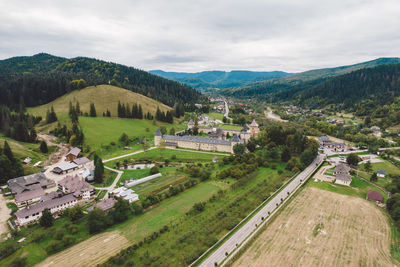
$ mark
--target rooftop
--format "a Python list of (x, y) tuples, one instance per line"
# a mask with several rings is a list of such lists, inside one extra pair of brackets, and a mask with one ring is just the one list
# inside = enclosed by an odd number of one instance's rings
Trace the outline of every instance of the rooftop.
[(74, 160), (72, 162), (78, 165), (86, 164), (87, 163), (91, 161), (86, 157), (79, 157), (81, 158), (77, 158)]
[(100, 202), (96, 203), (91, 207), (88, 209), (89, 211), (94, 209), (95, 208), (99, 208), (103, 210), (104, 211), (106, 211), (112, 208), (115, 204), (116, 200), (113, 198), (107, 198), (109, 199), (104, 199)]
[(223, 140), (214, 138), (201, 137), (195, 136), (179, 136), (169, 135), (165, 135), (162, 137), (166, 140), (171, 141), (186, 141), (191, 142), (206, 143), (210, 144), (229, 145), (230, 147), (231, 143), (231, 142), (227, 140)]
[(18, 193), (15, 197), (16, 202), (20, 203), (23, 202), (37, 198), (44, 196), (45, 194), (44, 190), (41, 188), (40, 188), (33, 190), (29, 191), (21, 192), (23, 193)]
[(336, 175), (336, 179), (339, 180), (340, 180), (348, 182), (350, 181), (351, 183), (352, 179), (351, 176), (348, 174), (344, 173), (340, 173)]
[(162, 134), (159, 129), (158, 127), (155, 133), (155, 136), (162, 136)]
[(49, 179), (42, 173), (35, 173), (37, 174), (33, 174), (16, 178), (8, 180), (7, 184), (10, 190), (15, 194), (20, 193), (25, 191), (37, 189), (42, 187), (46, 187), (50, 185), (55, 185), (54, 181)]
[(367, 199), (370, 200), (382, 202), (383, 200), (383, 196), (378, 192), (374, 190), (369, 190), (367, 193)]
[(253, 118), (253, 120), (252, 123), (248, 126), (252, 127), (258, 127), (259, 126)]
[(73, 148), (69, 151), (67, 155), (71, 155), (70, 154), (75, 156), (79, 156), (78, 155), (81, 151), (81, 149), (75, 147)]
[(78, 196), (83, 193), (94, 189), (94, 187), (88, 183), (84, 181), (76, 175), (74, 176), (67, 176), (59, 182), (59, 186), (60, 185), (66, 189), (66, 194), (72, 193), (76, 196)]
[(66, 171), (71, 169), (79, 167), (78, 166), (78, 165), (74, 163), (71, 163), (67, 162), (69, 163), (65, 163), (58, 165), (60, 166), (58, 166), (54, 168), (58, 168), (62, 170), (62, 171)]

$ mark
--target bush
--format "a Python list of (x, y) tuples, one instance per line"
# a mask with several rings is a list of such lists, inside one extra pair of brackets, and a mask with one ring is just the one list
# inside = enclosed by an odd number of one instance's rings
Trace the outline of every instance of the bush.
[(151, 175), (159, 173), (159, 168), (157, 166), (153, 166), (150, 170), (150, 175)]
[(75, 239), (76, 241), (75, 237), (74, 237), (70, 235), (65, 235), (62, 239), (62, 241), (65, 247), (69, 246), (75, 243)]
[(15, 258), (10, 264), (10, 267), (22, 267), (26, 266), (27, 258), (25, 257), (19, 257)]
[(57, 240), (60, 240), (64, 237), (65, 233), (63, 229), (59, 229), (57, 230), (56, 230), (54, 234), (54, 238)]
[(58, 251), (62, 249), (63, 247), (63, 243), (61, 241), (57, 240), (51, 240), (48, 245), (47, 244), (46, 251), (49, 253), (53, 253)]
[(6, 245), (1, 248), (0, 249), (0, 257), (6, 257), (10, 255), (16, 251), (17, 249), (17, 245), (12, 243)]

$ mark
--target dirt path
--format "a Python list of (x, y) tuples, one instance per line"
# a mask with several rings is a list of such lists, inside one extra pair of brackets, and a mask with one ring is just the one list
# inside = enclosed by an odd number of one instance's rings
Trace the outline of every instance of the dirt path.
[(392, 262), (390, 253), (391, 237), (391, 231), (387, 217), (382, 210), (372, 203), (362, 199), (334, 193), (309, 187), (303, 190), (261, 234), (233, 264), (233, 266), (395, 266)]
[(94, 266), (104, 261), (122, 249), (128, 247), (131, 243), (117, 231), (112, 232), (108, 232), (96, 235), (68, 249), (49, 257), (42, 262), (35, 266)]
[(270, 107), (266, 108), (269, 110), (265, 111), (265, 114), (267, 118), (277, 121), (283, 122), (287, 122), (287, 120), (280, 119), (282, 118), (278, 115), (273, 113), (272, 109)]
[(0, 236), (8, 232), (7, 220), (9, 219), (11, 210), (7, 207), (6, 203), (6, 199), (4, 198), (3, 194), (0, 194)]

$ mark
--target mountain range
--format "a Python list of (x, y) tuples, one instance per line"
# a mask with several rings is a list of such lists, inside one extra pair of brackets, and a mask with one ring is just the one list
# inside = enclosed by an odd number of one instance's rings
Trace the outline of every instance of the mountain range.
[(184, 72), (168, 72), (160, 70), (151, 70), (150, 73), (169, 79), (180, 82), (204, 92), (212, 92), (219, 89), (244, 86), (244, 85), (258, 81), (263, 81), (276, 78), (286, 77), (293, 74), (281, 71), (262, 72), (242, 70), (226, 71), (207, 71), (190, 73)]

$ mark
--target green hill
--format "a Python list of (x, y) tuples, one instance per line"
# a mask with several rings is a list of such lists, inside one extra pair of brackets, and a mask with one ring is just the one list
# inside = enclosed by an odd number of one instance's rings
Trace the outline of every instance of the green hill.
[(267, 94), (277, 92), (288, 92), (290, 95), (292, 90), (301, 88), (307, 88), (330, 78), (352, 72), (357, 70), (376, 67), (376, 66), (400, 63), (400, 58), (381, 58), (374, 60), (352, 65), (312, 70), (281, 78), (258, 82), (241, 87), (235, 88), (231, 88), (223, 90), (222, 93), (229, 96), (238, 97), (256, 97), (265, 96), (267, 100), (268, 98)]
[(62, 96), (51, 102), (37, 107), (28, 108), (28, 113), (45, 118), (47, 110), (48, 110), (53, 106), (55, 111), (60, 118), (65, 118), (68, 116), (69, 106), (69, 102), (72, 102), (75, 107), (76, 102), (79, 102), (81, 111), (89, 113), (90, 103), (94, 103), (98, 116), (102, 116), (102, 113), (109, 109), (113, 117), (117, 117), (117, 108), (119, 100), (123, 104), (129, 103), (130, 107), (134, 104), (141, 104), (144, 112), (145, 113), (149, 112), (154, 115), (158, 107), (163, 111), (172, 110), (168, 106), (148, 97), (142, 95), (119, 87), (108, 85), (100, 85), (96, 86), (92, 86), (79, 90), (75, 90), (67, 94)]
[[(172, 107), (177, 102), (192, 104), (205, 99), (201, 94), (194, 89), (180, 83), (163, 78), (135, 68), (113, 63), (90, 58), (80, 57), (70, 59), (58, 57), (43, 53), (28, 57), (16, 57), (0, 61), (0, 104), (4, 104), (11, 108), (16, 109), (22, 104), (29, 107), (45, 104), (67, 93), (82, 87), (109, 83), (152, 98)], [(82, 85), (71, 84), (71, 81), (84, 79)]]

